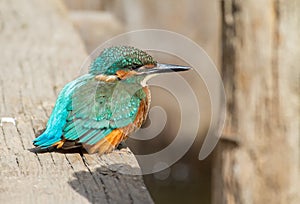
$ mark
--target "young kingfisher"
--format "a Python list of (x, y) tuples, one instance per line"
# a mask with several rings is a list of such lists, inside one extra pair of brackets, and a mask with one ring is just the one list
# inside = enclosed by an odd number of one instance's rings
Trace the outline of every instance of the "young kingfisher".
[(88, 73), (70, 82), (63, 88), (58, 97), (54, 108), (48, 121), (45, 131), (39, 136), (33, 140), (33, 144), (38, 147), (44, 149), (51, 147), (59, 149), (68, 149), (78, 147), (82, 147), (89, 153), (94, 153), (98, 152), (99, 154), (108, 153), (118, 146), (120, 142), (126, 139), (130, 133), (140, 128), (146, 119), (150, 104), (151, 96), (146, 81), (153, 76), (160, 73), (189, 70), (191, 67), (157, 63), (150, 55), (143, 51), (133, 47), (127, 46), (105, 48), (102, 53), (91, 63)]

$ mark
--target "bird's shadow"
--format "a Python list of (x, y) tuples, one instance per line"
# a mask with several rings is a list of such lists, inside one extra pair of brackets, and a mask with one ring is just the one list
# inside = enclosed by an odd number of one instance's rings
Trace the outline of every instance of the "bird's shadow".
[[(84, 148), (80, 147), (78, 147), (70, 149), (58, 149), (54, 147), (45, 148), (35, 147), (27, 150), (33, 153), (42, 154), (52, 152), (60, 153), (65, 154), (73, 154), (77, 153), (82, 154), (88, 154), (88, 153)], [(127, 148), (127, 145), (125, 143), (121, 143), (115, 148), (119, 150), (120, 150), (124, 148)]]
[(46, 148), (34, 147), (35, 148), (31, 148), (27, 150), (33, 153), (42, 154), (52, 152), (66, 154), (75, 154), (73, 153), (85, 154), (87, 153), (83, 148), (79, 147), (71, 149), (63, 150), (65, 149), (57, 149), (53, 147)]
[(133, 203), (132, 199), (133, 196), (135, 200), (142, 202), (151, 199), (143, 183), (142, 176), (138, 175), (132, 175), (132, 173), (140, 172), (140, 168), (134, 168), (124, 163), (102, 166), (92, 171), (80, 171), (73, 174), (74, 179), (67, 183), (78, 193), (82, 196), (86, 198), (90, 203)]

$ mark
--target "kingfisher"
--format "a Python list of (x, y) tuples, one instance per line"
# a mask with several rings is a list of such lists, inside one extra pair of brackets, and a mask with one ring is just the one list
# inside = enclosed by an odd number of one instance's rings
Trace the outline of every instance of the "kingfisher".
[(115, 46), (104, 49), (99, 56), (94, 59), (90, 64), (88, 73), (79, 77), (65, 85), (59, 94), (55, 105), (48, 121), (44, 132), (32, 141), (36, 147), (43, 149), (51, 148), (58, 149), (68, 149), (80, 147), (85, 149), (89, 153), (97, 153), (102, 154), (111, 152), (134, 131), (138, 130), (145, 121), (149, 110), (151, 98), (149, 87), (146, 82), (152, 77), (160, 73), (184, 71), (189, 70), (190, 66), (186, 66), (167, 64), (159, 64), (153, 57), (142, 50), (129, 46)]

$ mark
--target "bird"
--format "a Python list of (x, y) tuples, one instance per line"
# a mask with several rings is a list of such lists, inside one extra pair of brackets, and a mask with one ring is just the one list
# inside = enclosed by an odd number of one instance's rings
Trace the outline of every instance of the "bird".
[(186, 71), (192, 68), (189, 66), (185, 66), (169, 64), (160, 64), (150, 55), (143, 50), (130, 46), (112, 46), (104, 49), (90, 64), (88, 73), (81, 76), (66, 84), (59, 94), (54, 107), (46, 125), (45, 131), (33, 140), (33, 144), (35, 148), (44, 149), (54, 148), (55, 149), (69, 149), (81, 147), (91, 154), (98, 153), (101, 155), (112, 151), (133, 132), (139, 129), (146, 119), (148, 114), (151, 100), (151, 94), (147, 82), (150, 78), (162, 73)]

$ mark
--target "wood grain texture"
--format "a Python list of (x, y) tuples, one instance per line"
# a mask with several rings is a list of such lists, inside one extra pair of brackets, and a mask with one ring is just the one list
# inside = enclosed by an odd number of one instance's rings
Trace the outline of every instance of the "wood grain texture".
[[(1, 120), (0, 133), (0, 203), (132, 203), (152, 203), (151, 198), (145, 187), (141, 176), (133, 176), (132, 173), (141, 171), (133, 154), (127, 149), (117, 150), (110, 154), (102, 156), (73, 153), (64, 154), (55, 152), (38, 154), (28, 151), (33, 147), (32, 142), (37, 132), (43, 129), (50, 114), (59, 90), (69, 81), (76, 77), (80, 70), (80, 66), (87, 55), (80, 39), (67, 19), (66, 11), (60, 1), (46, 1), (30, 0), (26, 1), (4, 0), (0, 2), (0, 44), (1, 50), (0, 67), (1, 71), (0, 78), (0, 116)], [(16, 125), (8, 121), (4, 117), (15, 118)]]
[(262, 1), (250, 0), (222, 0), (222, 9), (223, 75), (227, 96), (227, 113), (226, 136), (230, 140), (224, 140), (220, 143), (215, 155), (213, 201), (218, 204), (223, 203), (243, 203), (247, 204), (266, 203), (299, 203), (300, 175), (300, 153), (299, 117), (300, 105), (299, 62), (300, 57), (299, 38), (300, 23), (299, 19), (300, 9), (300, 3), (296, 0), (287, 1), (271, 0)]

